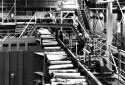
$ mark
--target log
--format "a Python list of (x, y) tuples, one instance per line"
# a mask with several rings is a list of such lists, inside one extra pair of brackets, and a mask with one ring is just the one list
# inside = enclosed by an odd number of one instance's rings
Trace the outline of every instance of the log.
[(68, 69), (69, 68), (73, 68), (73, 64), (64, 64), (60, 65), (52, 65), (48, 67), (50, 71), (50, 69), (65, 69), (67, 68)]
[(61, 47), (60, 46), (56, 46), (54, 47), (44, 47), (45, 50), (52, 49), (52, 50), (55, 49), (61, 49)]
[(54, 36), (50, 35), (41, 35), (40, 37), (44, 39), (45, 38), (49, 39), (50, 38), (56, 38)]
[(67, 56), (68, 55), (49, 55), (47, 54), (46, 56), (48, 60), (52, 61), (53, 60), (66, 60)]
[(56, 76), (73, 76), (71, 75), (76, 76), (80, 76), (80, 73), (53, 73), (55, 77)]
[(85, 79), (85, 76), (77, 76), (71, 75), (73, 76), (65, 75), (58, 75), (56, 76), (55, 77), (55, 78), (59, 78), (66, 79)]
[(58, 42), (55, 40), (51, 40), (45, 39), (41, 41), (44, 43), (54, 42)]
[(86, 82), (81, 83), (69, 82), (51, 82), (51, 85), (59, 85), (57, 84), (66, 85), (88, 85), (88, 83)]
[(58, 70), (49, 70), (50, 75), (52, 73), (75, 73), (79, 71), (76, 69), (60, 69)]
[(50, 64), (54, 65), (53, 64), (55, 65), (56, 64), (71, 64), (73, 62), (71, 61), (50, 61)]
[(85, 79), (62, 79), (59, 78), (55, 79), (51, 79), (51, 82), (60, 82), (62, 81), (67, 82), (65, 81), (70, 82), (87, 82), (87, 80)]
[(56, 42), (51, 42), (47, 43), (42, 43), (43, 46), (53, 46), (54, 45), (55, 46), (56, 45), (57, 47), (58, 43)]
[(58, 52), (46, 52), (47, 55), (66, 55), (65, 51), (60, 51)]
[(42, 34), (51, 34), (48, 29), (42, 28), (40, 28), (39, 33)]
[(42, 72), (33, 72), (36, 74), (42, 76), (44, 76), (44, 73)]

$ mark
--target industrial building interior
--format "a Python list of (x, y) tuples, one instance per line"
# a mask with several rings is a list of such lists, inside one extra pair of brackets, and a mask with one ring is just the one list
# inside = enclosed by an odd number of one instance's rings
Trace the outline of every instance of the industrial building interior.
[(125, 1), (123, 0), (0, 0), (0, 85), (125, 85), (125, 28)]

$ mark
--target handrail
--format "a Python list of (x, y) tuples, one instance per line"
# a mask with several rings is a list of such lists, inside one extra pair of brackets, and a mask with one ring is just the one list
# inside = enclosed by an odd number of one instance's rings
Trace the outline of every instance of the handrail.
[(84, 69), (85, 73), (87, 74), (90, 79), (92, 79), (93, 83), (93, 85), (103, 85), (93, 74), (89, 71), (80, 63), (75, 55), (68, 49), (60, 39), (58, 39), (59, 43), (63, 46), (64, 50), (65, 48), (66, 50), (71, 56), (71, 57), (74, 61), (75, 62), (76, 61), (79, 67), (83, 69)]
[[(80, 25), (84, 33), (84, 36), (88, 38), (89, 38), (90, 41), (91, 39), (89, 35), (79, 20), (80, 19), (76, 19)], [(89, 36), (86, 36), (87, 35)]]
[[(20, 38), (21, 38), (28, 27), (31, 23), (34, 18), (36, 18), (36, 12), (32, 17), (28, 23), (24, 28), (22, 32), (19, 37)], [(36, 19), (35, 22), (36, 24)]]
[(8, 35), (4, 37), (0, 42), (0, 47), (2, 47), (2, 45), (1, 45), (3, 41), (4, 41), (11, 35)]
[(113, 63), (114, 67), (115, 65), (116, 73), (118, 73), (118, 68), (115, 61), (114, 56), (113, 57), (112, 53), (110, 49), (109, 52), (113, 61), (114, 65)]
[[(120, 76), (121, 78), (125, 79), (125, 76), (124, 76), (118, 72), (120, 71), (121, 72), (125, 73), (125, 71), (116, 65), (116, 63), (113, 64), (109, 59), (109, 63), (114, 66), (115, 66), (116, 70), (116, 74)], [(121, 50), (119, 52), (117, 48), (113, 46), (108, 46), (110, 47), (111, 52), (110, 50), (111, 55), (112, 54), (111, 51), (112, 51), (117, 51), (119, 55), (123, 55), (123, 57), (125, 57), (124, 53), (125, 55), (125, 51)], [(112, 60), (113, 59), (115, 59), (121, 63), (123, 63), (125, 66), (125, 63), (121, 60), (120, 60), (112, 55)], [(119, 69), (119, 71), (117, 70)], [(112, 49), (112, 47), (113, 47), (113, 48)], [(114, 60), (114, 62), (115, 62), (115, 61)]]
[(3, 18), (3, 22), (6, 20), (9, 15), (11, 11), (14, 7), (16, 4), (14, 3), (13, 5), (6, 16), (4, 20)]

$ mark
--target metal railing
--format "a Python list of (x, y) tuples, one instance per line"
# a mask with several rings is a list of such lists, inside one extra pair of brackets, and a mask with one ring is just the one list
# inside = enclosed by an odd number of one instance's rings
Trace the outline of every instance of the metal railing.
[(77, 56), (72, 53), (71, 50), (68, 49), (66, 45), (65, 47), (65, 44), (59, 39), (58, 38), (59, 43), (63, 46), (64, 49), (66, 49), (66, 53), (67, 51), (70, 56), (71, 54), (71, 59), (74, 61), (72, 62), (76, 64), (77, 67), (78, 65), (78, 68), (81, 68), (83, 71), (80, 72), (82, 73), (84, 71), (84, 74), (86, 74), (90, 81), (91, 82), (93, 82), (93, 85), (103, 85), (95, 76), (82, 65), (77, 58)]
[(35, 20), (34, 23), (35, 25), (36, 23), (36, 17), (37, 11), (32, 17), (25, 27), (24, 28), (19, 37), (20, 38), (21, 38), (28, 28), (31, 23), (32, 25), (32, 21)]
[[(120, 77), (122, 78), (125, 79), (125, 62), (124, 59), (125, 59), (125, 55), (124, 54), (125, 54), (125, 51), (122, 50), (122, 48), (119, 49), (118, 47), (115, 47), (115, 46), (109, 46), (109, 48), (111, 51), (110, 51), (111, 56), (109, 57), (113, 59), (113, 64), (112, 61), (111, 61), (110, 60), (108, 61), (110, 64), (113, 65), (115, 68), (116, 69), (116, 74), (118, 75), (118, 79)], [(119, 8), (122, 15), (122, 18), (121, 18), (120, 23), (122, 23), (122, 21), (125, 16), (124, 15), (124, 14), (121, 8), (120, 4), (118, 0), (115, 1), (117, 2)], [(114, 36), (115, 39), (121, 44), (123, 43)], [(117, 57), (116, 56), (113, 56), (113, 53), (112, 52), (117, 53), (118, 54)], [(118, 64), (116, 65), (116, 64)], [(116, 63), (117, 62), (117, 63)]]
[(15, 16), (11, 17), (11, 14), (10, 14), (13, 9), (15, 12), (14, 8), (16, 5), (16, 4), (15, 2), (11, 8), (8, 13), (3, 20), (3, 24), (4, 23), (6, 19), (8, 21), (9, 18), (15, 18), (13, 17)]

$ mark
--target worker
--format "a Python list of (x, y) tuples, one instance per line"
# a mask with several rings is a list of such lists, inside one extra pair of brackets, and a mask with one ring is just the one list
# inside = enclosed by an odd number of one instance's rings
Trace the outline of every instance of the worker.
[(11, 13), (10, 18), (13, 23), (14, 21), (14, 13)]
[(85, 45), (85, 40), (82, 34), (80, 33), (79, 32), (78, 37), (82, 38), (81, 39), (81, 41), (78, 41), (78, 47), (77, 45), (78, 49), (78, 54), (81, 54), (79, 55), (83, 54), (83, 51), (82, 51)]
[(59, 37), (63, 42), (63, 35), (62, 31), (60, 31), (59, 36)]

